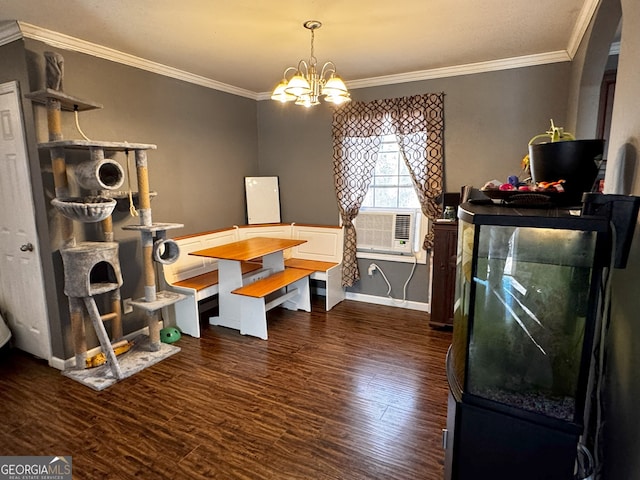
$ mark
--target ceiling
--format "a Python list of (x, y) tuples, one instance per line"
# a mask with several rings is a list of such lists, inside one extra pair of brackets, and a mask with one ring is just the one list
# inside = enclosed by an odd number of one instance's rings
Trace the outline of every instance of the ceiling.
[(315, 34), (315, 52), (319, 65), (331, 59), (349, 87), (354, 88), (570, 60), (574, 56), (599, 0), (433, 0), (279, 0), (54, 0), (0, 0), (0, 45), (3, 31), (15, 25), (24, 37), (38, 39), (60, 48), (74, 49), (249, 97), (263, 99), (282, 77), (284, 69), (310, 57), (310, 33), (301, 25), (308, 19), (320, 20), (323, 25)]

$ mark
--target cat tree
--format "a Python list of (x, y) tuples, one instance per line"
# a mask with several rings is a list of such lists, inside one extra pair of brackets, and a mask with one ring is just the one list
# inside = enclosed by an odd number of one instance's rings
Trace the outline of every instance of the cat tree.
[[(51, 203), (62, 215), (59, 219), (59, 226), (62, 237), (61, 253), (64, 270), (64, 292), (68, 299), (75, 358), (76, 369), (87, 369), (87, 348), (85, 320), (90, 319), (115, 380), (126, 378), (121, 368), (113, 347), (123, 343), (122, 313), (120, 289), (123, 283), (118, 254), (118, 244), (114, 239), (112, 213), (122, 192), (118, 191), (124, 180), (124, 172), (120, 164), (115, 160), (116, 154), (125, 153), (127, 163), (130, 152), (135, 156), (139, 209), (139, 225), (127, 225), (122, 229), (138, 231), (141, 235), (144, 284), (144, 297), (131, 302), (132, 306), (144, 312), (149, 330), (148, 350), (157, 352), (161, 347), (159, 310), (183, 299), (183, 295), (156, 289), (154, 262), (173, 263), (179, 256), (179, 246), (165, 235), (168, 230), (184, 227), (176, 223), (152, 223), (147, 158), (147, 151), (156, 149), (155, 145), (145, 144), (93, 141), (86, 138), (82, 140), (64, 140), (61, 127), (61, 111), (78, 112), (103, 108), (98, 104), (64, 94), (62, 87), (64, 58), (59, 54), (45, 51), (46, 69), (46, 88), (26, 95), (30, 99), (46, 105), (49, 141), (39, 144), (39, 148), (49, 150), (56, 196)], [(73, 222), (101, 224), (103, 241), (76, 242)], [(75, 166), (75, 180), (84, 195), (71, 196), (66, 155), (68, 151), (77, 151), (87, 158)], [(96, 303), (96, 296), (108, 295), (111, 312), (101, 314)], [(108, 336), (104, 323), (111, 321), (111, 336)], [(130, 191), (129, 201), (134, 202)]]

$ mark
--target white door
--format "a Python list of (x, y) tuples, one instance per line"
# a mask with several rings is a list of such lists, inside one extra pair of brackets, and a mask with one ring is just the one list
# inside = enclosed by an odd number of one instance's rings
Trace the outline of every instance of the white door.
[(14, 336), (16, 347), (43, 359), (51, 361), (51, 351), (49, 327), (38, 241), (36, 233), (35, 215), (23, 127), (22, 114), (17, 81), (0, 84), (0, 309)]

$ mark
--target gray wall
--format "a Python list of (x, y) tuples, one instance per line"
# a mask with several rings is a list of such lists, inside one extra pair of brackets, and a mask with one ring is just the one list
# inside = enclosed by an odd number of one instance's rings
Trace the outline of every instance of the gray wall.
[[(572, 81), (571, 98), (576, 100), (569, 113), (578, 131), (589, 131), (593, 126), (593, 81), (609, 65), (603, 57), (608, 50), (621, 16), (622, 32), (611, 131), (607, 154), (608, 161), (605, 182), (605, 193), (640, 195), (640, 170), (638, 163), (640, 144), (640, 111), (636, 108), (640, 86), (640, 4), (635, 0), (603, 0), (592, 25), (574, 61)], [(640, 233), (636, 219), (636, 229), (626, 270), (613, 270), (610, 326), (605, 342), (606, 352), (602, 426), (603, 432), (602, 480), (640, 480), (640, 458), (637, 454), (637, 447), (640, 443), (640, 423), (638, 419), (637, 399), (640, 395), (640, 357), (637, 353), (637, 345), (640, 340), (640, 323), (638, 319), (638, 303), (640, 267)]]
[[(527, 152), (528, 141), (535, 135), (548, 129), (551, 117), (557, 125), (564, 125), (566, 117), (570, 63), (548, 65), (354, 90), (352, 96), (354, 100), (369, 101), (376, 99), (401, 97), (431, 92), (445, 92), (445, 181), (447, 191), (459, 191), (462, 185), (469, 184), (480, 187), (490, 179), (506, 180), (507, 176), (521, 174), (520, 161)], [(259, 101), (258, 108), (259, 166), (261, 175), (278, 175), (281, 181), (282, 213), (284, 221), (337, 224), (339, 216), (333, 185), (332, 166), (331, 109), (327, 103), (311, 109), (269, 101)], [(379, 296), (385, 295), (388, 288), (379, 274), (370, 279), (365, 274), (371, 260), (359, 259), (361, 280), (347, 291)], [(402, 288), (411, 271), (412, 264), (374, 261), (380, 265), (393, 287), (392, 296), (402, 298)], [(428, 267), (420, 264), (408, 286), (407, 300), (429, 302)]]
[(283, 222), (293, 222), (334, 225), (338, 224), (339, 216), (333, 183), (332, 162), (332, 142), (331, 129), (332, 111), (324, 105), (308, 109), (269, 100), (257, 102), (258, 116), (259, 175), (278, 175), (280, 180), (281, 214)]
[[(244, 176), (257, 174), (258, 162), (256, 116), (256, 101), (217, 91), (83, 54), (63, 50), (65, 65), (64, 91), (68, 94), (101, 103), (104, 109), (80, 113), (80, 123), (83, 130), (91, 139), (110, 141), (125, 141), (157, 145), (157, 150), (148, 152), (150, 185), (159, 195), (152, 201), (153, 217), (155, 221), (184, 223), (185, 227), (176, 236), (225, 226), (244, 221)], [(28, 41), (31, 80), (42, 82), (43, 63), (42, 51), (54, 50), (39, 42)], [(64, 138), (80, 138), (71, 113), (64, 116)], [(40, 136), (47, 138), (42, 106), (38, 118), (44, 119), (39, 125)], [(131, 222), (126, 218), (121, 218), (118, 226)], [(32, 84), (32, 88), (42, 88), (42, 84)]]
[[(243, 177), (247, 175), (278, 175), (280, 179), (283, 222), (338, 224), (338, 210), (334, 193), (332, 169), (331, 109), (326, 105), (309, 110), (267, 101), (256, 102), (74, 52), (64, 51), (66, 74), (63, 88), (67, 93), (104, 104), (104, 109), (81, 113), (81, 127), (91, 139), (158, 144), (158, 150), (149, 153), (150, 183), (158, 195), (152, 202), (154, 221), (185, 223), (185, 228), (171, 233), (177, 236), (244, 222)], [(566, 107), (568, 63), (354, 90), (355, 101), (445, 91), (445, 172), (447, 190), (457, 191), (464, 184), (481, 185), (493, 178), (503, 179), (520, 171), (519, 165), (530, 137), (546, 129), (550, 117), (562, 124)], [(114, 216), (116, 238), (120, 243), (124, 281), (122, 298), (141, 296), (142, 290), (139, 240), (137, 234), (120, 230), (122, 226), (136, 221), (123, 212)], [(55, 221), (49, 225), (57, 291), (58, 309), (64, 334), (64, 354), (56, 347), (54, 354), (67, 357), (71, 350), (65, 298), (62, 292), (62, 268), (58, 253), (59, 243)], [(50, 48), (40, 42), (26, 40), (31, 90), (43, 88), (43, 53)], [(393, 297), (402, 298), (404, 284), (411, 274), (412, 264), (377, 261), (391, 283)], [(426, 265), (418, 265), (407, 288), (407, 301), (429, 302), (429, 273)], [(359, 263), (363, 278), (350, 291), (383, 297), (388, 289), (381, 276), (366, 277), (366, 270), (371, 260), (363, 259)], [(54, 196), (47, 154), (40, 154), (45, 204)], [(37, 136), (41, 142), (47, 138), (45, 110), (38, 106), (35, 111)], [(64, 116), (64, 138), (78, 138), (72, 115)], [(78, 227), (78, 239), (93, 238), (98, 234), (93, 227)], [(131, 318), (125, 322), (129, 330), (141, 327), (141, 320)]]
[[(80, 113), (80, 125), (85, 134), (93, 140), (156, 144), (158, 149), (148, 151), (150, 188), (158, 194), (152, 201), (153, 221), (158, 222), (183, 223), (185, 228), (169, 231), (171, 237), (242, 223), (245, 216), (243, 187), (244, 177), (258, 174), (256, 101), (198, 86), (79, 53), (60, 50), (65, 62), (64, 92), (70, 95), (102, 104), (103, 109)], [(54, 195), (48, 151), (39, 154), (41, 180), (40, 193), (34, 190), (45, 216), (49, 218), (50, 246), (50, 260), (53, 264), (52, 281), (46, 283), (55, 284), (62, 341), (54, 332), (53, 356), (68, 358), (73, 354), (66, 299), (63, 292), (63, 272), (59, 252), (60, 243), (55, 215), (48, 203)], [(121, 230), (123, 226), (140, 222), (126, 213), (117, 212), (113, 215), (115, 236), (120, 245), (120, 257), (124, 283), (121, 290), (122, 298), (144, 296), (139, 233)], [(26, 60), (30, 86), (23, 86), (23, 92), (44, 88), (42, 53), (47, 50), (55, 50), (37, 41), (27, 40), (21, 57)], [(32, 107), (27, 101), (25, 110), (35, 112), (35, 119), (31, 114), (31, 131), (35, 127), (37, 142), (47, 141), (46, 112), (43, 106)], [(63, 113), (63, 133), (65, 139), (79, 138), (72, 113)], [(98, 234), (96, 224), (82, 225), (75, 223), (75, 233), (79, 240), (95, 238)], [(141, 328), (144, 324), (139, 312), (124, 317), (125, 333)], [(83, 158), (71, 153), (68, 157), (69, 172)], [(126, 172), (126, 157), (122, 154), (118, 159)], [(133, 190), (137, 190), (135, 172), (132, 179)], [(88, 338), (91, 346), (97, 344), (96, 338)], [(132, 173), (136, 168), (132, 159)]]
[[(566, 118), (568, 83), (570, 71), (569, 63), (556, 64), (354, 90), (352, 96), (354, 100), (366, 101), (441, 91), (445, 93), (445, 173), (447, 191), (458, 191), (461, 185), (470, 184), (479, 187), (493, 178), (506, 181), (506, 176), (520, 173), (520, 161), (527, 152), (527, 144), (531, 137), (548, 129), (550, 117), (559, 125), (563, 125)], [(282, 213), (285, 221), (330, 223), (338, 221), (338, 212), (333, 185), (332, 168), (331, 109), (327, 103), (311, 109), (269, 101), (259, 101), (258, 108), (259, 166), (261, 175), (279, 175), (281, 179)]]
[[(640, 322), (638, 316), (640, 286), (638, 280), (640, 276), (640, 230), (637, 224), (627, 268), (614, 271), (606, 377), (604, 428), (605, 438), (605, 480), (640, 480), (640, 457), (637, 453), (637, 448), (640, 443), (640, 425), (637, 402), (640, 397), (640, 356), (637, 351), (640, 340)], [(622, 33), (610, 140), (605, 188), (607, 193), (616, 193), (640, 195), (640, 170), (638, 163), (640, 144), (640, 111), (637, 107), (640, 88), (640, 3), (635, 0), (621, 0), (622, 12)], [(605, 0), (600, 7), (601, 14), (619, 9), (617, 0)]]
[[(618, 70), (611, 132), (607, 155), (608, 161), (604, 192), (611, 193), (640, 195), (640, 170), (638, 166), (638, 150), (640, 146), (640, 112), (635, 107), (640, 86), (640, 7), (635, 0), (604, 0), (574, 60), (570, 96), (573, 100), (568, 112), (577, 131), (589, 132), (593, 128), (595, 115), (593, 82), (608, 66), (606, 55), (618, 24), (622, 15), (621, 53), (618, 58)], [(606, 354), (602, 425), (603, 431), (602, 452), (602, 479), (609, 480), (640, 480), (640, 459), (637, 454), (637, 446), (640, 442), (640, 429), (638, 419), (637, 399), (640, 394), (640, 358), (637, 354), (637, 343), (640, 338), (640, 326), (638, 320), (638, 277), (640, 273), (640, 237), (636, 220), (636, 231), (626, 270), (613, 270), (610, 328), (605, 341), (607, 350)]]
[(597, 125), (601, 86), (604, 71), (608, 69), (615, 68), (617, 63), (617, 57), (608, 55), (621, 17), (621, 9), (619, 0), (607, 2), (607, 8), (601, 7), (591, 23), (572, 62), (567, 126), (569, 131), (575, 133), (578, 138), (595, 138), (597, 134)]

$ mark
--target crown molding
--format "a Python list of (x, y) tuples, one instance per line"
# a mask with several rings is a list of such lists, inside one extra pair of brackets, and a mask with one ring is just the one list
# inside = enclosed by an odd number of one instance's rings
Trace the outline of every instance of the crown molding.
[[(39, 27), (25, 22), (11, 21), (0, 25), (0, 46), (22, 38), (27, 38), (40, 41), (53, 47), (74, 51), (130, 66), (190, 83), (255, 100), (269, 100), (272, 92), (263, 92), (259, 93), (240, 88), (132, 55), (113, 49)], [(349, 88), (354, 89), (466, 75), (570, 61), (572, 60), (591, 20), (597, 9), (600, 0), (589, 0), (582, 8), (567, 50), (461, 65), (363, 79), (346, 82)]]
[[(482, 73), (554, 63), (572, 61), (567, 52), (563, 50), (555, 52), (525, 56), (461, 65), (383, 76), (373, 77), (364, 79), (345, 82), (348, 88), (353, 89), (372, 87), (411, 82)], [(269, 100), (272, 92), (262, 92), (257, 95), (258, 100)]]
[(52, 31), (23, 22), (17, 22), (23, 37), (43, 42), (53, 47), (79, 52), (137, 68), (205, 87), (256, 100), (256, 93), (175, 68), (128, 54), (120, 51), (86, 41), (60, 33)]
[(7, 22), (0, 22), (0, 46), (2, 46), (22, 38), (22, 32), (21, 32), (17, 21), (11, 21)]
[(571, 60), (566, 51), (561, 51), (495, 60), (426, 70), (385, 76), (375, 77), (347, 82), (347, 85), (353, 88), (361, 88), (385, 85), (395, 83), (402, 83), (433, 79), (467, 75), (540, 65), (552, 63), (566, 62)]
[(572, 60), (576, 54), (581, 42), (585, 36), (587, 30), (597, 10), (601, 0), (589, 0), (584, 3), (579, 14), (567, 47), (567, 51)]

